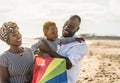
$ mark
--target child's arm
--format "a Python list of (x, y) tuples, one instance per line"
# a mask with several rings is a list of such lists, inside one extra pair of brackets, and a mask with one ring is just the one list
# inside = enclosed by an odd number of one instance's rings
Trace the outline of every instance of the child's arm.
[(31, 48), (35, 55), (37, 53), (38, 49), (42, 42), (41, 41), (40, 39), (39, 41), (32, 45)]

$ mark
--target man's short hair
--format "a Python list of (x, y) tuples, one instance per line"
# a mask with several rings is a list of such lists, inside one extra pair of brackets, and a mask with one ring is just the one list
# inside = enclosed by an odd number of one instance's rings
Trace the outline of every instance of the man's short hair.
[(71, 18), (69, 19), (78, 18), (78, 21), (81, 22), (81, 17), (77, 15), (74, 15), (70, 17)]

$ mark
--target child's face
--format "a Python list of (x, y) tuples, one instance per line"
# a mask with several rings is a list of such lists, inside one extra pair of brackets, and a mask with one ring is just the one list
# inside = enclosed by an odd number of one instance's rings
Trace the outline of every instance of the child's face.
[(54, 41), (57, 37), (58, 39), (58, 31), (56, 26), (50, 26), (47, 32), (46, 33), (46, 37), (51, 40)]

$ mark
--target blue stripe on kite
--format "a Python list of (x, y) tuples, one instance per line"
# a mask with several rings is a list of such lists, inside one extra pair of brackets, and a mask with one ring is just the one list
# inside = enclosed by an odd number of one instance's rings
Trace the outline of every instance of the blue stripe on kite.
[(66, 73), (67, 75), (66, 71), (61, 74), (47, 81), (46, 83), (68, 83), (67, 80)]

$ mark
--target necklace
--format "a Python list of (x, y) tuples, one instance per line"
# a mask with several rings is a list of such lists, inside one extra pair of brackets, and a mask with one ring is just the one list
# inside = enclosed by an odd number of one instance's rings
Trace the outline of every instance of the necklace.
[(11, 54), (22, 56), (24, 52), (24, 48), (21, 49), (16, 51), (16, 52), (9, 49), (9, 52), (13, 53)]
[(23, 56), (24, 52), (18, 53), (14, 53), (9, 50), (9, 51), (12, 55)]
[(21, 53), (12, 53), (15, 55), (23, 56), (23, 52)]

